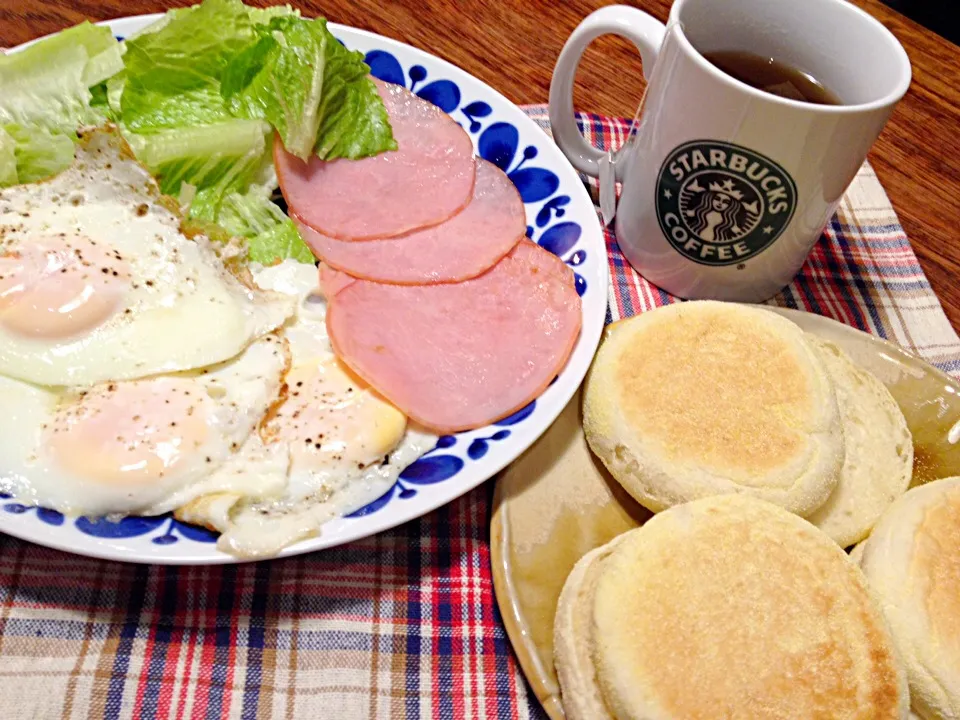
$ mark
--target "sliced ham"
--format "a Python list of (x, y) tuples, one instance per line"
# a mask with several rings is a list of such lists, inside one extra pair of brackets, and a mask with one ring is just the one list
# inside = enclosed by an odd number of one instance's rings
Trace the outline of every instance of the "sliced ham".
[(298, 224), (301, 235), (317, 257), (333, 267), (357, 277), (379, 282), (403, 284), (426, 284), (442, 282), (456, 282), (474, 277), (486, 271), (514, 247), (525, 234), (526, 221), (523, 203), (513, 183), (498, 167), (484, 160), (478, 160), (472, 201), (460, 212), (441, 224), (393, 238), (361, 242), (338, 240), (319, 233), (302, 223)]
[(398, 149), (359, 160), (339, 159), (327, 162), (315, 157), (306, 162), (287, 152), (278, 138), (274, 145), (274, 162), (282, 192), (291, 213), (302, 223), (329, 237), (357, 240), (391, 237), (416, 229), (441, 223), (462, 209), (471, 199), (475, 175), (472, 141), (463, 129), (448, 115), (435, 106), (399, 86), (375, 80), (378, 91), (385, 104)]
[(511, 414), (539, 395), (565, 365), (580, 331), (581, 307), (572, 272), (560, 259), (528, 240), (524, 240), (485, 274), (461, 283), (406, 286), (358, 280), (344, 284), (332, 273), (324, 282), (330, 294), (326, 326), (335, 351), (355, 372), (411, 418), (436, 432), (446, 433), (481, 427)]
[(319, 282), (320, 291), (328, 300), (333, 298), (338, 292), (355, 281), (355, 278), (330, 266), (322, 262), (318, 264)]

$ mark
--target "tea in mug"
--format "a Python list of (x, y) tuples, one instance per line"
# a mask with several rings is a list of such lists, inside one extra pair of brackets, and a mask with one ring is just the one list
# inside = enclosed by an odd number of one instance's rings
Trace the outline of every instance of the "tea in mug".
[(706, 59), (726, 74), (761, 91), (783, 98), (821, 105), (838, 105), (842, 104), (838, 97), (810, 74), (774, 59), (743, 51), (717, 51), (702, 54)]

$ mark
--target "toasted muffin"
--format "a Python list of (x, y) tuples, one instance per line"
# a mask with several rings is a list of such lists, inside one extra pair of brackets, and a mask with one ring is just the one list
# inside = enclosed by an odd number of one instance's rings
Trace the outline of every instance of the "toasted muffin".
[(629, 532), (621, 535), (602, 546), (588, 553), (576, 564), (566, 580), (559, 598), (554, 623), (554, 636), (553, 640), (555, 664), (563, 696), (562, 703), (567, 720), (605, 720), (612, 717), (604, 700), (592, 655), (592, 610), (595, 598), (595, 591), (602, 564), (622, 541), (631, 537)]
[(860, 570), (832, 540), (808, 522), (768, 502), (741, 495), (723, 495), (673, 507), (584, 557), (570, 574), (561, 595), (555, 625), (555, 652), (565, 711), (572, 720), (677, 720), (846, 719), (897, 720), (910, 717), (906, 675), (884, 618)]
[(638, 502), (654, 512), (689, 501), (722, 494), (741, 493), (764, 499), (802, 516), (812, 513), (825, 503), (838, 484), (844, 457), (844, 438), (834, 386), (819, 354), (807, 343), (802, 331), (788, 320), (760, 308), (710, 301), (678, 303), (610, 325), (589, 373), (584, 392), (584, 432), (591, 447), (613, 475)]
[(886, 386), (870, 373), (856, 365), (835, 345), (808, 334), (806, 339), (819, 353), (835, 385), (843, 428), (845, 455), (839, 483), (825, 504), (806, 517), (844, 548), (853, 545), (864, 539), (887, 507), (906, 492), (912, 479), (913, 451), (912, 437), (902, 412)]
[(914, 713), (925, 720), (955, 720), (960, 717), (960, 478), (947, 478), (911, 489), (885, 512), (863, 545), (861, 567), (883, 608), (905, 662)]
[(848, 555), (849, 559), (857, 565), (859, 566), (862, 558), (863, 553), (863, 549), (865, 541), (862, 541), (853, 547), (849, 550)]

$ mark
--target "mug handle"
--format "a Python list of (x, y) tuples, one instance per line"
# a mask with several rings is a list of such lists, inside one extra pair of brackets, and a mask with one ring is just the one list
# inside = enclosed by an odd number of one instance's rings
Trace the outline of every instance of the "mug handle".
[(632, 41), (640, 52), (644, 77), (649, 80), (666, 32), (665, 26), (647, 13), (625, 5), (613, 5), (599, 9), (585, 18), (567, 40), (557, 60), (551, 81), (549, 99), (549, 117), (555, 142), (577, 170), (594, 177), (599, 177), (599, 162), (605, 153), (589, 144), (580, 132), (575, 119), (573, 103), (573, 88), (576, 71), (583, 53), (592, 41), (605, 34), (615, 34)]

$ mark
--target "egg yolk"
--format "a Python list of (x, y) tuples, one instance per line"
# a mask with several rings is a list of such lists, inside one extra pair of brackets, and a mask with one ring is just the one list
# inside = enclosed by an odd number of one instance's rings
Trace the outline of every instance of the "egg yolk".
[(117, 311), (130, 284), (130, 272), (127, 262), (118, 251), (84, 236), (75, 235), (66, 237), (38, 238), (0, 256), (0, 325), (17, 335), (52, 339), (72, 337), (90, 330), (104, 322)]
[(44, 446), (59, 465), (74, 475), (90, 479), (100, 484), (132, 486), (149, 484), (162, 480), (190, 462), (212, 462), (212, 458), (201, 456), (209, 433), (208, 424), (213, 416), (214, 402), (200, 385), (186, 379), (166, 377), (99, 385), (75, 398), (63, 401), (49, 424), (44, 426)]
[(400, 443), (406, 427), (406, 417), (397, 409), (378, 396), (359, 379), (355, 377), (336, 359), (321, 362), (297, 364), (287, 375), (288, 396), (266, 424), (264, 435), (268, 441), (282, 441), (290, 444), (292, 466), (314, 471), (335, 470), (345, 467), (351, 470), (362, 470), (372, 464), (380, 462)]

